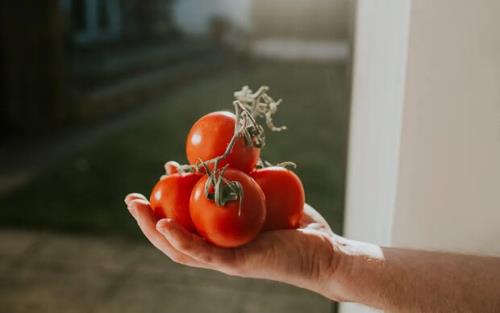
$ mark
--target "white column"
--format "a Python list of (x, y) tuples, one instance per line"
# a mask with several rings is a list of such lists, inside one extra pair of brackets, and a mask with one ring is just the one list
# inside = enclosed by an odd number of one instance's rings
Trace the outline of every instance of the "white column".
[[(399, 149), (403, 109), (410, 6), (410, 0), (358, 0), (356, 11), (352, 95), (346, 204), (345, 227), (345, 235), (350, 238), (372, 242), (384, 245), (390, 245), (392, 241), (392, 225), (396, 199), (397, 186)], [(354, 304), (341, 304), (340, 313), (371, 312), (371, 309)]]
[(398, 159), (402, 113), (404, 104), (404, 87), (407, 50), (410, 0), (359, 0), (357, 6), (355, 29), (354, 56), (350, 133), (349, 143), (348, 176), (346, 206), (345, 235), (360, 240), (367, 240), (381, 244), (391, 244), (391, 225), (396, 196)]

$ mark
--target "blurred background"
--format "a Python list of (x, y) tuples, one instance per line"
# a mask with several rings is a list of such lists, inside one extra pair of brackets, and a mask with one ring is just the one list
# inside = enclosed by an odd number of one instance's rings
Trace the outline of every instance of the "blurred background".
[(351, 4), (348, 0), (67, 0), (28, 1), (2, 1), (1, 13), (0, 205), (0, 307), (7, 312), (194, 312), (200, 309), (219, 312), (332, 312), (336, 309), (328, 300), (303, 290), (270, 282), (238, 279), (212, 272), (190, 269), (174, 264), (147, 243), (126, 210), (122, 199), (129, 191), (148, 194), (163, 171), (163, 164), (170, 159), (185, 163), (184, 140), (191, 126), (200, 116), (215, 110), (232, 110), (232, 93), (247, 84), (254, 89), (268, 84), (272, 98), (284, 100), (274, 121), (289, 126), (285, 133), (268, 134), (267, 145), (262, 153), (265, 159), (274, 162), (289, 160), (298, 164), (297, 172), (304, 183), (307, 201), (324, 215), (337, 233), (342, 233), (348, 117)]

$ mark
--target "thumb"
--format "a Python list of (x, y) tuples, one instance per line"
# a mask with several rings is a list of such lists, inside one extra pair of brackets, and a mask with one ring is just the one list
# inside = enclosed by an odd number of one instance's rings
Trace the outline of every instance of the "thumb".
[(227, 249), (214, 246), (198, 236), (189, 232), (177, 223), (171, 219), (161, 219), (156, 226), (157, 230), (169, 241), (171, 245), (181, 252), (204, 264), (213, 269), (229, 274), (237, 274), (239, 271), (239, 264), (237, 264), (234, 249)]

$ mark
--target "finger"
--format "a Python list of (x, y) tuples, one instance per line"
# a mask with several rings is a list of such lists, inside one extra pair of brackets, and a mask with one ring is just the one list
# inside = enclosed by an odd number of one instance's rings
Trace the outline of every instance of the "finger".
[(241, 275), (241, 265), (236, 262), (235, 250), (222, 248), (217, 247), (209, 243), (198, 236), (189, 232), (174, 221), (169, 219), (162, 219), (157, 224), (157, 230), (165, 236), (172, 246), (182, 253), (189, 256), (213, 269), (232, 275)]
[(173, 174), (178, 173), (178, 169), (180, 165), (178, 162), (174, 161), (167, 161), (164, 166), (166, 174), (169, 175)]
[(129, 205), (130, 202), (136, 199), (140, 199), (145, 200), (147, 201), (146, 197), (143, 195), (139, 193), (131, 193), (127, 195), (124, 200), (127, 205)]
[(304, 204), (304, 213), (300, 223), (300, 228), (303, 228), (308, 227), (313, 224), (319, 227), (324, 228), (331, 230), (329, 225), (322, 215), (309, 205), (308, 204)]
[(176, 250), (155, 228), (156, 220), (150, 207), (148, 202), (142, 199), (135, 199), (130, 202), (129, 209), (136, 220), (141, 230), (146, 237), (154, 246), (165, 254), (175, 262), (196, 267), (203, 267), (200, 263)]

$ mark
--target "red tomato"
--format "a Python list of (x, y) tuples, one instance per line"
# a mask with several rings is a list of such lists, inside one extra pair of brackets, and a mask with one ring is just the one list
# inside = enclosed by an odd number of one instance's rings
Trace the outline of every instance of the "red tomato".
[(298, 176), (291, 171), (281, 167), (270, 167), (257, 170), (251, 173), (252, 178), (257, 182), (265, 194), (267, 215), (263, 230), (292, 229), (298, 227), (303, 214), (305, 199), (305, 195), (303, 186)]
[(190, 209), (192, 220), (199, 234), (215, 245), (222, 247), (235, 247), (240, 246), (249, 242), (257, 236), (261, 229), (265, 220), (266, 213), (264, 193), (255, 181), (245, 173), (241, 171), (233, 169), (227, 169), (224, 175), (228, 180), (241, 182), (243, 190), (243, 198), (240, 209), (239, 201), (231, 201), (226, 203), (225, 206), (218, 206), (214, 201), (207, 198), (204, 193), (205, 183), (207, 180), (207, 175), (200, 179), (193, 189), (190, 201)]
[(195, 228), (191, 219), (189, 209), (189, 200), (193, 187), (202, 175), (191, 173), (182, 174), (176, 173), (167, 176), (163, 176), (155, 186), (152, 191), (150, 198), (150, 204), (155, 215), (159, 218), (171, 218), (188, 230), (192, 232), (196, 232)]
[[(208, 114), (199, 119), (192, 127), (188, 135), (186, 143), (186, 153), (190, 164), (194, 164), (201, 160), (206, 161), (222, 155), (233, 136), (236, 118), (234, 114), (220, 111)], [(246, 145), (244, 138), (238, 138), (230, 155), (224, 160), (219, 163), (221, 167), (227, 164), (231, 167), (244, 171), (248, 173), (254, 169), (259, 159), (260, 153), (260, 149)]]

